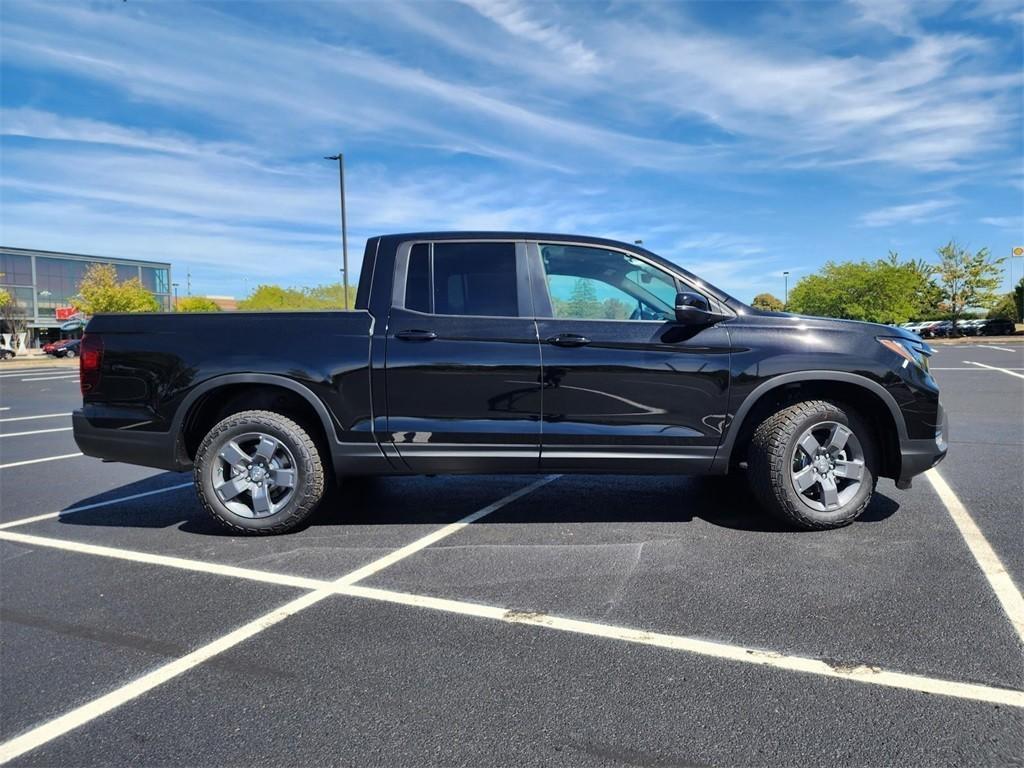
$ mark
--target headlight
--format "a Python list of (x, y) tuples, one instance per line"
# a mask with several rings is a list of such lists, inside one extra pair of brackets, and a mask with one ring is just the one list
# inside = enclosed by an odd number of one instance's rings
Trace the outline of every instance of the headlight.
[(906, 361), (915, 365), (924, 371), (928, 372), (928, 359), (934, 352), (933, 348), (924, 342), (892, 337), (876, 337), (877, 341), (884, 346), (902, 357)]

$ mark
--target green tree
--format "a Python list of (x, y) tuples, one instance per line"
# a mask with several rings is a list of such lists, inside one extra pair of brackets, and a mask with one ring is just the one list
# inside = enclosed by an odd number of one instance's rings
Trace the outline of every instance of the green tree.
[(1016, 323), (1019, 319), (1013, 293), (1007, 293), (994, 304), (988, 313), (988, 317), (993, 318), (1008, 319)]
[(213, 300), (203, 296), (191, 296), (179, 300), (177, 304), (177, 312), (216, 312), (222, 310)]
[(1024, 277), (1022, 277), (1013, 289), (1013, 293), (1016, 313), (1017, 322), (1024, 322)]
[(987, 248), (983, 248), (973, 254), (953, 241), (937, 250), (940, 260), (935, 272), (942, 294), (944, 308), (950, 319), (957, 322), (968, 307), (991, 308), (999, 299), (998, 289), (1002, 276), (1001, 265), (1005, 258), (992, 259)]
[(245, 299), (238, 303), (239, 309), (254, 311), (282, 311), (312, 309), (311, 303), (308, 297), (300, 290), (273, 285), (261, 284)]
[[(342, 309), (346, 306), (345, 299), (345, 289), (341, 282), (316, 286), (303, 291), (314, 308), (323, 309)], [(348, 286), (348, 307), (353, 308), (355, 301), (356, 287)]]
[(72, 304), (77, 310), (89, 315), (111, 312), (130, 313), (159, 311), (160, 304), (152, 293), (146, 290), (138, 278), (133, 278), (118, 282), (114, 265), (104, 264), (93, 264), (87, 270), (78, 287), (78, 295), (72, 299)]
[(616, 298), (607, 298), (602, 305), (602, 313), (601, 317), (605, 319), (628, 319), (632, 313), (632, 309), (628, 303)]
[[(261, 284), (246, 298), (239, 303), (239, 310), (259, 311), (337, 310), (345, 308), (345, 292), (343, 284), (339, 282), (303, 288), (287, 288), (277, 285)], [(350, 309), (354, 306), (356, 289), (350, 285), (348, 292), (348, 305)]]
[[(910, 319), (919, 319), (935, 317), (940, 313), (940, 306), (942, 299), (942, 291), (933, 279), (936, 271), (936, 266), (920, 258), (914, 261), (906, 262), (907, 267), (917, 273), (917, 279), (915, 283), (915, 295), (914, 300), (917, 307), (917, 313)], [(898, 255), (890, 251), (890, 259), (898, 259)]]
[(603, 307), (597, 296), (596, 288), (591, 281), (582, 278), (576, 280), (567, 308), (568, 317), (577, 318), (603, 318)]
[(926, 315), (937, 295), (926, 271), (921, 264), (910, 262), (899, 262), (898, 255), (891, 253), (887, 259), (843, 263), (827, 262), (820, 273), (803, 277), (790, 292), (788, 310), (804, 314), (895, 324)]
[(785, 308), (782, 301), (770, 293), (761, 293), (754, 297), (751, 305), (755, 308), (770, 311), (781, 311)]
[[(5, 333), (11, 333), (16, 337), (27, 330), (28, 323), (27, 313), (23, 307), (19, 305), (14, 296), (7, 289), (0, 288), (0, 325), (0, 329)], [(16, 345), (18, 341), (14, 340), (11, 345)]]

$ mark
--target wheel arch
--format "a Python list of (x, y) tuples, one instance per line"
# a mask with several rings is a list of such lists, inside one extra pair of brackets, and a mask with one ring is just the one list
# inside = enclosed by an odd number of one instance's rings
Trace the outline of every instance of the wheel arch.
[(837, 371), (810, 371), (778, 375), (762, 383), (747, 396), (736, 410), (720, 445), (714, 463), (715, 472), (725, 472), (745, 460), (750, 438), (758, 423), (785, 403), (806, 399), (827, 399), (850, 405), (858, 410), (872, 428), (881, 454), (881, 476), (899, 478), (901, 460), (900, 445), (907, 437), (906, 424), (902, 413), (894, 397), (878, 383), (861, 375)]
[(260, 403), (277, 402), (284, 405), (266, 410), (276, 410), (304, 424), (315, 431), (314, 439), (330, 452), (335, 441), (335, 427), (327, 407), (307, 386), (286, 377), (272, 374), (247, 373), (243, 374), (227, 374), (208, 380), (191, 391), (178, 408), (171, 430), (176, 437), (176, 451), (178, 463), (184, 468), (191, 466), (196, 449), (209, 428), (222, 418), (232, 412), (258, 407)]

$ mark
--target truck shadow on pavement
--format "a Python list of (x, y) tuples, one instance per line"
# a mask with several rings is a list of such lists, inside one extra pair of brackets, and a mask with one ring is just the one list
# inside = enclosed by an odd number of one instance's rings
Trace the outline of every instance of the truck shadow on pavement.
[[(793, 533), (791, 528), (762, 513), (744, 481), (731, 477), (567, 475), (493, 512), (484, 519), (487, 524), (678, 523), (699, 519), (718, 527), (755, 532)], [(315, 528), (320, 535), (329, 526), (441, 525), (457, 521), (535, 480), (528, 476), (461, 476), (457, 477), (392, 477), (348, 479), (341, 487), (331, 489), (318, 512), (291, 536)], [(67, 525), (161, 529), (176, 526), (185, 533), (215, 536), (236, 536), (213, 520), (201, 506), (192, 488), (182, 488), (165, 493), (60, 516), (60, 522)], [(78, 501), (74, 508), (188, 482), (190, 474), (165, 473)], [(879, 490), (857, 524), (881, 522), (899, 510), (899, 503)]]

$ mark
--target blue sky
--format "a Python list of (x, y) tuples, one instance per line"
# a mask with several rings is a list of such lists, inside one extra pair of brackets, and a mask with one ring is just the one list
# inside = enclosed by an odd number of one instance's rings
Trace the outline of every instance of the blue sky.
[(1024, 5), (1018, 2), (824, 2), (756, 3), (521, 2), (517, 0), (389, 3), (206, 3), (94, 0), (70, 3), (5, 1), (0, 5), (2, 73), (0, 242), (6, 245), (169, 260), (184, 294), (185, 271), (192, 271), (193, 293), (241, 295), (259, 281), (304, 286), (338, 279), (340, 256), (336, 167), (321, 156), (346, 151), (351, 257), (356, 276), (366, 236), (426, 229), (536, 229), (635, 239), (745, 300), (765, 289), (781, 295), (783, 269), (795, 280), (830, 259), (878, 258), (890, 251), (928, 259), (948, 238), (1003, 254), (1024, 238), (1024, 133), (1022, 129)]

